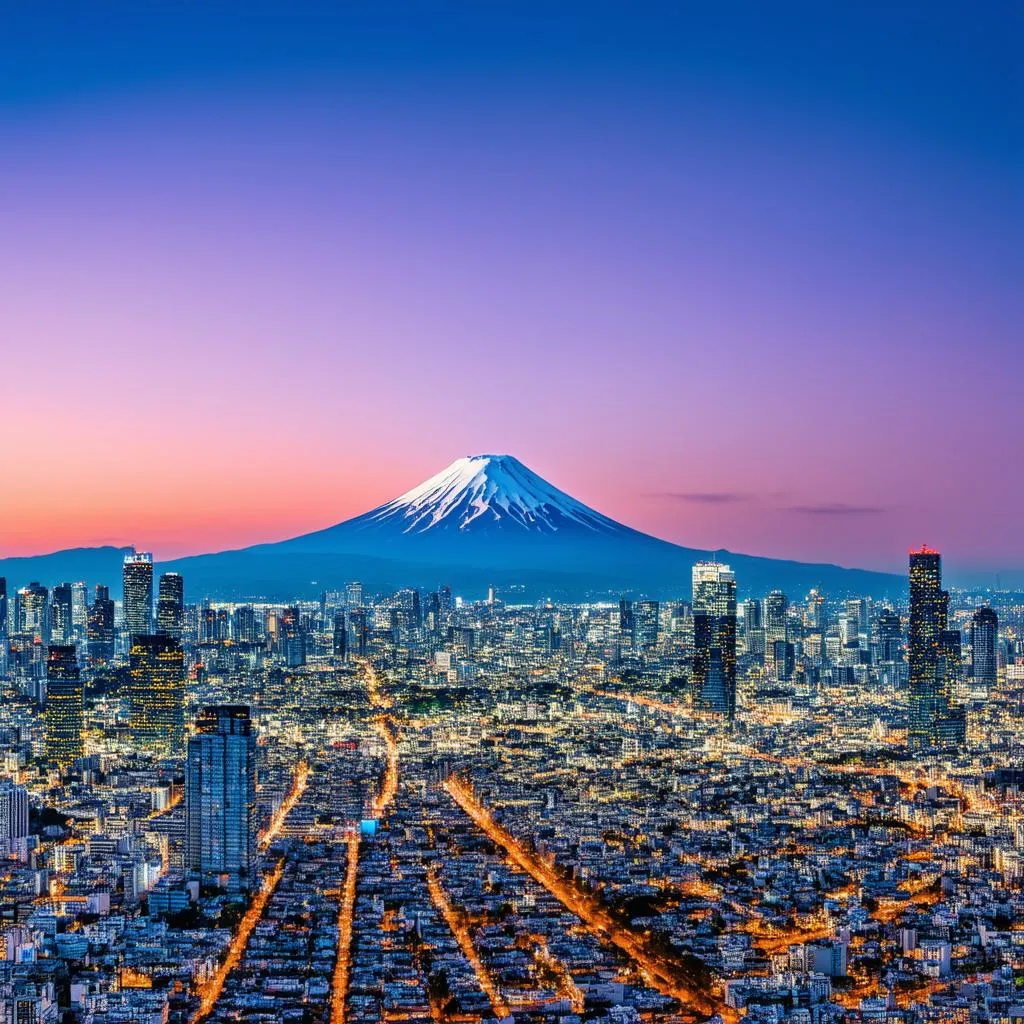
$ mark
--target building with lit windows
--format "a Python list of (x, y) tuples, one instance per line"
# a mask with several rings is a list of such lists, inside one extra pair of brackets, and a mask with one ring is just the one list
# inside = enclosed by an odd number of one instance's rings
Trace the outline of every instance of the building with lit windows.
[(962, 745), (965, 732), (964, 711), (952, 703), (952, 694), (959, 663), (959, 650), (947, 628), (949, 596), (942, 588), (940, 552), (923, 546), (919, 550), (911, 551), (909, 576), (910, 604), (907, 654), (909, 673), (909, 703), (908, 746), (915, 750), (945, 749)]
[(47, 691), (44, 715), (44, 748), (47, 759), (57, 764), (62, 771), (66, 769), (84, 754), (83, 739), (84, 722), (83, 701), (83, 688), (74, 645), (52, 645), (49, 649), (47, 661)]
[(133, 637), (130, 653), (131, 701), (130, 724), (132, 740), (137, 748), (151, 751), (162, 757), (174, 756), (180, 753), (183, 745), (184, 725), (184, 654), (179, 639), (161, 634), (140, 634)]
[(977, 692), (986, 697), (990, 694), (996, 685), (998, 662), (997, 658), (999, 621), (997, 613), (991, 608), (985, 607), (977, 610), (972, 617), (971, 628), (971, 667), (972, 685)]
[(89, 663), (93, 666), (101, 666), (109, 664), (113, 661), (115, 650), (115, 603), (110, 599), (108, 587), (98, 584), (95, 589), (95, 599), (88, 612), (87, 629), (87, 647)]
[(695, 705), (725, 715), (730, 722), (734, 719), (736, 698), (736, 631), (737, 609), (735, 573), (726, 565), (715, 562), (698, 562), (692, 568), (694, 645), (693, 663), (690, 689)]
[(248, 707), (236, 705), (206, 707), (195, 720), (196, 732), (189, 738), (186, 771), (186, 798), (185, 868), (191, 875), (208, 884), (221, 884), (230, 889), (249, 889), (256, 878), (256, 746)]
[(184, 625), (184, 588), (182, 576), (176, 573), (164, 573), (159, 577), (156, 619), (156, 632), (181, 639)]
[(152, 632), (153, 609), (153, 565), (152, 554), (145, 552), (131, 552), (125, 556), (123, 566), (123, 619), (125, 632), (129, 638)]

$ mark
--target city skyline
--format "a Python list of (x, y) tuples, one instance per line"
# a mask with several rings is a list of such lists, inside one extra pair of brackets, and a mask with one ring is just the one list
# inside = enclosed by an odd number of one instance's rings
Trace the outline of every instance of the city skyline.
[(84, 544), (135, 544), (165, 557), (290, 537), (362, 513), (463, 453), (508, 450), (616, 519), (681, 544), (900, 571), (907, 545), (927, 541), (989, 576), (1024, 567), (1024, 551), (1011, 512), (1024, 495), (1012, 466), (1022, 413), (1002, 380), (1020, 334), (1019, 154), (1013, 109), (1012, 15), (995, 5), (968, 18), (941, 4), (887, 13), (884, 25), (868, 10), (746, 12), (744, 19), (643, 7), (627, 19), (600, 7), (585, 22), (571, 5), (533, 33), (529, 17), (509, 9), (392, 17), (265, 4), (244, 24), (221, 8), (127, 10), (121, 33), (58, 4), (64, 16), (13, 15), (5, 44), (1, 106), (10, 130), (0, 168), (15, 245), (0, 258), (5, 291), (0, 330), (15, 354), (4, 380), (9, 418), (32, 424), (35, 446), (54, 456), (88, 436), (88, 458), (62, 458), (60, 473), (6, 450), (0, 555), (31, 554)]

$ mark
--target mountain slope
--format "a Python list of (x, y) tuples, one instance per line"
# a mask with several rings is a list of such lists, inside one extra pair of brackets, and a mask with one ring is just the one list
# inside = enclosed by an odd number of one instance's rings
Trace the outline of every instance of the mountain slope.
[(715, 556), (730, 563), (736, 571), (741, 592), (759, 594), (776, 587), (801, 595), (815, 585), (831, 594), (898, 594), (906, 587), (900, 576), (680, 547), (620, 524), (558, 489), (507, 454), (464, 457), (415, 488), (365, 514), (320, 531), (274, 544), (180, 560), (172, 566), (207, 592), (285, 595), (338, 585), (357, 577), (370, 587), (450, 585), (481, 590), (490, 584), (513, 588), (527, 598), (552, 594), (570, 598), (624, 591), (688, 597), (692, 564)]
[[(689, 598), (691, 568), (696, 561), (717, 558), (733, 566), (741, 594), (759, 595), (777, 587), (798, 598), (815, 586), (831, 596), (854, 594), (897, 597), (906, 593), (906, 578), (893, 575), (681, 547), (620, 524), (562, 491), (507, 454), (464, 457), (412, 490), (358, 517), (310, 534), (275, 543), (179, 559), (159, 565), (156, 570), (183, 573), (189, 601), (209, 597), (286, 600), (340, 587), (358, 578), (370, 589), (385, 591), (405, 586), (432, 588), (445, 583), (472, 597), (493, 583), (511, 598), (605, 598), (622, 593)], [(95, 547), (36, 557), (0, 560), (0, 575), (7, 575), (9, 592), (33, 579), (50, 586), (67, 579), (107, 583), (114, 594), (120, 595), (123, 549)]]

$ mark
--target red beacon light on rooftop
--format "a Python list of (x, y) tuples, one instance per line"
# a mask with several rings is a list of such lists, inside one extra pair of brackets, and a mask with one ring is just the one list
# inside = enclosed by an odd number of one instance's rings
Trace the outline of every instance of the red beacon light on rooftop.
[(909, 552), (910, 556), (917, 555), (939, 555), (940, 553), (938, 550), (931, 548), (924, 544), (923, 543), (919, 549), (915, 549), (911, 548)]

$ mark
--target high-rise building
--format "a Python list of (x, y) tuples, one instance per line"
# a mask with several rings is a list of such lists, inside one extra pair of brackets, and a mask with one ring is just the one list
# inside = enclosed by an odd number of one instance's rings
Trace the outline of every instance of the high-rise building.
[(178, 638), (160, 634), (137, 634), (133, 639), (130, 652), (131, 700), (131, 732), (133, 741), (138, 748), (147, 749), (162, 757), (169, 757), (178, 754), (182, 748), (184, 728), (184, 654)]
[(910, 607), (908, 637), (909, 699), (908, 747), (917, 750), (957, 747), (963, 742), (965, 730), (964, 710), (951, 704), (955, 671), (951, 638), (948, 634), (948, 593), (941, 588), (941, 557), (938, 551), (923, 546), (918, 550), (910, 552)]
[(257, 621), (254, 609), (249, 605), (242, 605), (233, 611), (232, 634), (234, 641), (241, 644), (252, 644), (257, 642), (258, 638)]
[(83, 703), (83, 689), (74, 645), (50, 645), (47, 660), (47, 692), (44, 716), (44, 745), (47, 758), (64, 770), (84, 754), (83, 739), (84, 722)]
[(74, 631), (72, 613), (72, 605), (73, 597), (71, 583), (61, 583), (53, 588), (50, 604), (50, 641), (60, 645), (66, 645), (72, 643), (74, 638)]
[(641, 652), (647, 654), (653, 653), (657, 648), (659, 632), (659, 602), (646, 600), (637, 602), (634, 608), (634, 645)]
[(363, 599), (362, 583), (354, 581), (347, 584), (345, 590), (346, 596), (345, 601), (347, 608), (357, 608), (362, 607)]
[(789, 600), (786, 594), (778, 590), (773, 590), (767, 595), (764, 605), (764, 624), (766, 641), (769, 646), (779, 640), (788, 641), (788, 618)]
[(115, 649), (115, 603), (110, 599), (108, 587), (98, 584), (95, 589), (95, 599), (89, 610), (87, 629), (88, 662), (93, 666), (100, 666), (109, 664), (113, 661)]
[(2, 779), (0, 783), (0, 844), (6, 844), (9, 853), (15, 840), (26, 838), (29, 833), (29, 800), (26, 788), (15, 784), (11, 779)]
[(971, 672), (974, 689), (987, 697), (996, 685), (998, 664), (997, 657), (999, 620), (996, 612), (989, 607), (982, 607), (973, 614), (971, 625)]
[(736, 587), (735, 574), (727, 565), (714, 562), (698, 562), (692, 569), (694, 638), (694, 652), (691, 691), (697, 706), (723, 714), (732, 722), (735, 714), (736, 688)]
[(876, 625), (879, 649), (879, 658), (882, 662), (893, 663), (899, 660), (901, 655), (902, 634), (900, 617), (893, 611), (888, 609), (882, 611), (878, 616)]
[(123, 566), (123, 615), (124, 629), (129, 638), (152, 632), (153, 609), (153, 565), (152, 554), (145, 552), (131, 552), (125, 556)]
[(41, 643), (49, 642), (48, 589), (34, 580), (26, 587), (20, 588), (16, 594), (15, 617), (17, 633), (33, 637)]
[(345, 613), (342, 609), (335, 612), (333, 620), (333, 654), (335, 658), (344, 660), (347, 652), (347, 634)]
[(85, 636), (88, 622), (87, 590), (85, 582), (75, 582), (70, 584), (72, 596), (72, 622), (75, 632), (76, 638), (81, 638)]
[(635, 641), (635, 620), (632, 600), (622, 597), (620, 601), (619, 610), (619, 641), (624, 646), (632, 647)]
[(156, 632), (181, 639), (184, 625), (184, 598), (183, 579), (181, 575), (169, 572), (160, 575), (158, 589)]
[(188, 741), (186, 776), (186, 814), (185, 865), (190, 874), (208, 883), (222, 883), (229, 889), (250, 889), (256, 877), (256, 751), (249, 710), (246, 706), (216, 706), (204, 708), (196, 720), (196, 732)]
[(7, 586), (7, 581), (5, 577), (0, 577), (0, 637), (5, 638), (9, 635), (8, 605)]

